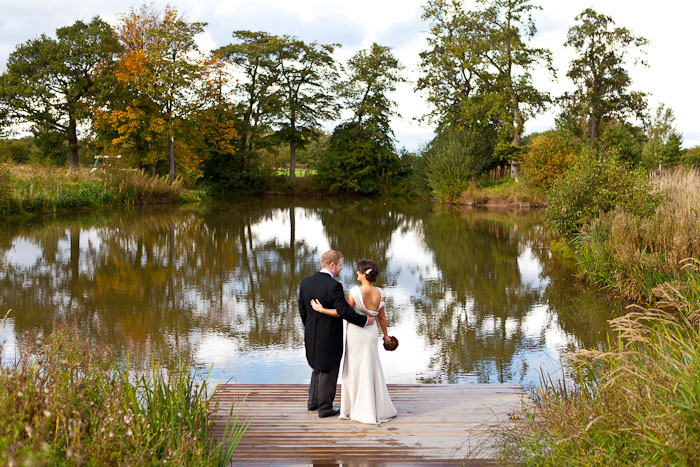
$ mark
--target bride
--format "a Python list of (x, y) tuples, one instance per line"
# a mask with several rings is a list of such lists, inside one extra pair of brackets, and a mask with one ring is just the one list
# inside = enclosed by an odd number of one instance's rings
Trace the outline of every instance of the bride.
[[(393, 405), (388, 392), (379, 358), (376, 325), (361, 327), (346, 324), (346, 333), (342, 374), (342, 384), (340, 418), (347, 419), (369, 424), (378, 424), (396, 416), (397, 412)], [(358, 264), (357, 279), (362, 285), (351, 288), (346, 301), (358, 313), (375, 316), (382, 330), (385, 342), (389, 343), (384, 306), (385, 302), (385, 294), (383, 290), (374, 286), (378, 273), (378, 268), (375, 262), (370, 260), (361, 260)], [(318, 300), (312, 300), (311, 304), (314, 310), (332, 316), (338, 316), (336, 309), (324, 309)]]

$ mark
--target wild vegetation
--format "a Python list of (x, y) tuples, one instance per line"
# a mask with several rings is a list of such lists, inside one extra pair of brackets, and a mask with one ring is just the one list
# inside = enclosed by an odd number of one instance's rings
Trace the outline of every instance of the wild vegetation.
[(177, 201), (183, 193), (182, 183), (178, 178), (169, 183), (165, 176), (158, 176), (154, 179), (136, 170), (128, 169), (113, 169), (97, 171), (92, 173), (87, 169), (64, 171), (33, 166), (11, 166), (0, 164), (0, 215), (10, 215), (22, 213), (51, 212), (58, 210), (85, 207), (94, 207), (113, 204), (133, 204)]
[(227, 465), (248, 424), (232, 411), (223, 443), (217, 444), (212, 434), (213, 414), (216, 409), (210, 402), (211, 390), (206, 379), (196, 378), (190, 367), (183, 365), (167, 375), (156, 366), (150, 375), (139, 376), (131, 372), (127, 364), (118, 364), (105, 349), (96, 348), (71, 328), (63, 327), (46, 336), (26, 336), (18, 356), (0, 355), (10, 363), (0, 367), (0, 406), (0, 459), (7, 465), (48, 465), (68, 463), (78, 465), (145, 465), (165, 463), (176, 465)]
[(521, 425), (502, 435), (503, 461), (525, 465), (696, 465), (700, 460), (700, 404), (697, 375), (700, 368), (700, 336), (697, 331), (700, 320), (700, 264), (696, 259), (683, 262), (687, 276), (680, 290), (677, 283), (666, 283), (655, 288), (657, 303), (653, 308), (634, 307), (630, 313), (611, 321), (612, 330), (620, 336), (605, 350), (583, 350), (568, 357), (574, 369), (573, 382), (543, 376), (541, 387), (534, 389), (535, 406)]
[[(29, 126), (31, 137), (0, 140), (0, 180), (0, 215), (116, 203), (134, 203), (176, 199), (185, 187), (205, 186), (217, 195), (256, 191), (374, 194), (427, 198), (450, 203), (481, 203), (493, 198), (547, 205), (544, 218), (553, 238), (574, 252), (583, 278), (612, 292), (650, 307), (612, 322), (621, 337), (604, 352), (585, 351), (572, 360), (577, 371), (574, 386), (545, 379), (535, 398), (538, 407), (521, 432), (511, 432), (507, 453), (514, 461), (529, 464), (654, 464), (664, 462), (691, 465), (698, 463), (698, 309), (700, 301), (699, 254), (700, 147), (685, 149), (671, 109), (662, 105), (650, 113), (646, 93), (633, 88), (628, 68), (633, 63), (641, 63), (647, 40), (589, 7), (580, 13), (569, 30), (565, 44), (575, 54), (566, 72), (574, 91), (556, 97), (535, 86), (532, 77), (536, 71), (553, 73), (551, 51), (531, 45), (537, 30), (531, 13), (539, 7), (529, 0), (426, 0), (422, 16), (428, 27), (426, 48), (420, 53), (419, 78), (414, 86), (429, 103), (423, 121), (433, 124), (437, 135), (416, 154), (397, 149), (390, 122), (397, 114), (390, 95), (403, 80), (402, 66), (388, 47), (376, 44), (353, 55), (343, 66), (332, 57), (337, 46), (261, 31), (233, 30), (231, 43), (205, 55), (193, 39), (207, 24), (189, 22), (170, 5), (161, 11), (146, 5), (123, 14), (113, 28), (99, 18), (58, 29), (54, 38), (44, 35), (16, 46), (0, 79), (0, 134), (7, 136), (19, 125)], [(47, 431), (56, 409), (40, 407), (30, 413), (37, 426), (12, 424), (2, 439), (14, 460), (36, 455), (48, 461), (71, 455), (90, 456), (84, 445), (71, 445), (75, 431)], [(552, 104), (560, 110), (554, 129), (538, 134), (524, 135), (526, 122)], [(92, 173), (77, 168), (90, 163), (95, 155), (122, 155), (126, 167)], [(151, 450), (132, 447), (133, 437), (125, 437), (125, 451), (138, 464)], [(13, 368), (25, 381), (40, 381), (44, 373), (20, 366)], [(111, 449), (102, 438), (95, 438), (96, 451)], [(86, 381), (86, 388), (105, 398), (94, 382)], [(64, 364), (46, 360), (48, 374)], [(322, 123), (336, 123), (330, 135), (321, 130)], [(298, 178), (297, 163), (309, 171)], [(493, 181), (490, 173), (511, 174)], [(234, 81), (229, 66), (244, 79)], [(89, 129), (80, 140), (78, 126)]]

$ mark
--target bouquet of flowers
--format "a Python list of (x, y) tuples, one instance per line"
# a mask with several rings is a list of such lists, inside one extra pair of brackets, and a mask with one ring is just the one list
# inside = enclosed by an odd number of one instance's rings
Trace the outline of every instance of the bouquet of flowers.
[(397, 338), (393, 336), (389, 336), (390, 342), (384, 342), (383, 346), (384, 346), (385, 350), (390, 351), (391, 351), (395, 350), (398, 346), (399, 342)]

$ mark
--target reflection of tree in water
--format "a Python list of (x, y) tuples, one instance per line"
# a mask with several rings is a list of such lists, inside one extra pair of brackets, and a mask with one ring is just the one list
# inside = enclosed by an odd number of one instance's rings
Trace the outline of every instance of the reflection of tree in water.
[[(387, 203), (374, 199), (353, 199), (333, 202), (327, 207), (318, 211), (320, 217), (331, 248), (340, 250), (344, 254), (346, 267), (354, 271), (358, 261), (362, 259), (373, 259), (380, 268), (380, 276), (377, 284), (381, 286), (394, 283), (394, 278), (387, 269), (388, 260), (387, 254), (394, 232), (408, 222), (405, 214), (390, 207)], [(353, 272), (352, 277), (354, 282), (355, 276)]]
[[(416, 298), (416, 310), (420, 317), (420, 330), (436, 350), (431, 360), (449, 380), (458, 375), (468, 373), (477, 374), (482, 382), (494, 377), (501, 381), (513, 379), (509, 363), (523, 340), (522, 319), (539, 298), (539, 293), (522, 284), (517, 261), (519, 245), (519, 235), (512, 225), (496, 222), (477, 213), (463, 217), (455, 209), (437, 209), (425, 223), (424, 234), (427, 247), (433, 251), (435, 262), (441, 273), (440, 278), (424, 281), (422, 296)], [(505, 326), (508, 321), (516, 323), (508, 332)]]
[[(288, 345), (301, 342), (295, 296), (306, 258), (314, 258), (305, 245), (294, 241), (293, 248), (264, 245), (252, 249), (251, 225), (275, 214), (266, 205), (225, 205), (203, 215), (176, 209), (136, 211), (82, 221), (62, 220), (5, 233), (2, 237), (7, 250), (15, 239), (22, 237), (39, 248), (42, 256), (33, 265), (2, 264), (2, 304), (14, 309), (15, 330), (50, 330), (55, 320), (65, 320), (76, 325), (97, 341), (112, 347), (120, 354), (128, 349), (136, 360), (148, 364), (151, 357), (171, 363), (181, 358), (193, 361), (197, 345), (192, 330), (218, 330), (234, 335), (245, 346)], [(233, 290), (246, 277), (248, 290)]]
[[(126, 210), (116, 213), (97, 211), (67, 218), (47, 218), (13, 226), (3, 225), (0, 234), (0, 309), (13, 308), (14, 331), (50, 330), (56, 320), (75, 323), (90, 337), (123, 355), (128, 349), (135, 364), (149, 364), (151, 358), (172, 366), (179, 358), (195, 362), (202, 335), (213, 332), (228, 336), (238, 349), (291, 348), (304, 345), (297, 307), (298, 286), (302, 278), (318, 270), (321, 252), (310, 236), (300, 234), (301, 219), (318, 221), (319, 239), (326, 235), (331, 246), (344, 252), (348, 268), (343, 275), (346, 288), (354, 282), (353, 269), (358, 259), (373, 258), (382, 270), (378, 285), (406, 288), (397, 282), (401, 273), (422, 279), (413, 299), (419, 333), (424, 336), (432, 359), (431, 374), (439, 375), (424, 381), (453, 380), (464, 374), (477, 374), (484, 380), (515, 380), (526, 370), (513, 367), (520, 349), (541, 346), (548, 325), (538, 326), (535, 337), (523, 331), (523, 319), (537, 303), (550, 308), (549, 318), (588, 347), (599, 344), (607, 329), (599, 311), (583, 312), (590, 297), (577, 298), (575, 279), (549, 256), (542, 230), (533, 215), (498, 214), (437, 208), (426, 205), (390, 206), (376, 200), (311, 200), (259, 199), (218, 204), (195, 211), (170, 207)], [(393, 258), (389, 253), (395, 234), (423, 234), (426, 248), (432, 252), (440, 277), (432, 277), (433, 264)], [(522, 279), (517, 257), (529, 249), (540, 264), (545, 283), (532, 285)], [(8, 250), (21, 243), (39, 252), (36, 261)], [(388, 302), (390, 327), (401, 317)]]
[[(532, 256), (540, 261), (549, 255), (543, 230), (536, 223), (536, 215), (511, 213), (505, 215), (472, 211), (463, 212), (453, 209), (438, 209), (425, 223), (424, 235), (427, 247), (433, 251), (435, 262), (441, 273), (440, 279), (425, 280), (421, 296), (414, 299), (419, 321), (420, 331), (435, 350), (430, 361), (438, 376), (424, 378), (425, 382), (445, 380), (454, 381), (461, 375), (473, 374), (483, 382), (512, 381), (523, 377), (528, 370), (527, 363), (516, 364), (518, 354), (531, 348), (543, 348), (546, 332), (551, 328), (561, 326), (565, 333), (579, 336), (580, 328), (565, 326), (571, 311), (586, 303), (586, 299), (572, 300), (572, 287), (576, 286), (570, 272), (543, 270), (536, 285), (523, 282), (523, 273), (518, 264), (518, 257), (529, 249)], [(539, 330), (534, 336), (530, 326), (526, 336), (524, 320), (537, 305), (549, 307), (544, 316), (548, 323), (537, 323)], [(604, 320), (598, 319), (594, 326), (588, 326), (596, 334), (605, 327)], [(585, 338), (575, 345), (591, 343), (589, 332), (584, 332)], [(544, 264), (550, 265), (553, 261), (548, 257)], [(601, 314), (590, 313), (591, 318)]]

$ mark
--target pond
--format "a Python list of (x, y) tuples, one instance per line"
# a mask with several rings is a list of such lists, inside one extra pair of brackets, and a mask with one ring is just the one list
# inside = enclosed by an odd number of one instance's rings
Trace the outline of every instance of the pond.
[(573, 270), (552, 257), (537, 212), (493, 212), (423, 204), (394, 204), (371, 199), (250, 199), (199, 207), (146, 207), (55, 216), (3, 226), (0, 232), (0, 310), (13, 309), (0, 334), (4, 363), (12, 360), (26, 335), (49, 332), (60, 321), (79, 327), (90, 338), (143, 369), (157, 361), (170, 368), (183, 359), (206, 371), (213, 365), (212, 379), (251, 383), (301, 383), (309, 381), (310, 371), (303, 353), (303, 331), (296, 302), (300, 279), (319, 270), (321, 253), (332, 247), (345, 253), (345, 265), (340, 278), (346, 291), (355, 283), (354, 264), (365, 257), (376, 261), (381, 269), (377, 284), (386, 291), (389, 332), (401, 341), (396, 352), (379, 351), (388, 383), (456, 383), (469, 382), (539, 384), (540, 372), (561, 376), (561, 354), (581, 348), (599, 348), (605, 345), (609, 318), (622, 307), (587, 289), (574, 278)]

